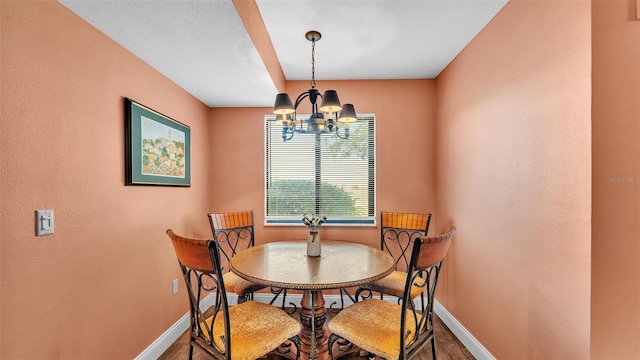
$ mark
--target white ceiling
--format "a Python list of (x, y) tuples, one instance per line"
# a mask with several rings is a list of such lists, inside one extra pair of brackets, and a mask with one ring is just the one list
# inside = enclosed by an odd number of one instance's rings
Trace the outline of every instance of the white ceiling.
[[(304, 36), (309, 29), (322, 32), (322, 39), (316, 43), (316, 80), (402, 79), (434, 79), (496, 14), (509, 0), (347, 0), (335, 1), (303, 0), (257, 0), (258, 7), (287, 80), (309, 80), (311, 76), (311, 44)], [(231, 0), (182, 0), (160, 1), (125, 0), (59, 0), (67, 7), (210, 107), (272, 107), (277, 90)]]

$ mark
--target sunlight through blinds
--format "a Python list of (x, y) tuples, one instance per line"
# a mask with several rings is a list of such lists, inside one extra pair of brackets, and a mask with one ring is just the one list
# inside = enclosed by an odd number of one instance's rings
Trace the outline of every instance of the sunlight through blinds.
[(273, 122), (274, 116), (266, 115), (266, 157), (266, 224), (301, 224), (302, 214), (319, 214), (327, 216), (329, 224), (373, 224), (375, 220), (375, 129), (374, 115), (359, 116), (358, 121), (350, 124), (349, 139), (342, 139), (333, 134), (295, 134), (291, 140), (285, 142), (282, 138), (282, 127)]

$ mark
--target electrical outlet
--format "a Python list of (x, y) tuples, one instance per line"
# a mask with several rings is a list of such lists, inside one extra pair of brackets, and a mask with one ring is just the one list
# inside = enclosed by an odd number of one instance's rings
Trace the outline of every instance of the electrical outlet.
[(178, 279), (174, 279), (172, 282), (172, 293), (173, 295), (177, 294), (178, 290)]

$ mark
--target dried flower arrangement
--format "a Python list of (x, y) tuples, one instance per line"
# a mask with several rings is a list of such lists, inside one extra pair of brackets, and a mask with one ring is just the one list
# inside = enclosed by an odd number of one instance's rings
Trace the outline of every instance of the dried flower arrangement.
[(318, 231), (318, 229), (322, 223), (326, 222), (326, 216), (324, 216), (313, 214), (310, 219), (305, 213), (302, 219), (303, 223), (307, 226), (310, 232), (312, 231), (314, 232)]

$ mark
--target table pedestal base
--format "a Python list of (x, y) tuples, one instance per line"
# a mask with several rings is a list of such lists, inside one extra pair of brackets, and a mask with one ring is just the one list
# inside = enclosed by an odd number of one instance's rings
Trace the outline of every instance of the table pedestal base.
[(300, 313), (300, 320), (303, 327), (301, 334), (301, 340), (302, 344), (301, 355), (301, 359), (329, 359), (328, 348), (328, 333), (324, 327), (327, 316), (327, 310), (325, 307), (325, 301), (321, 290), (305, 290), (302, 297)]

